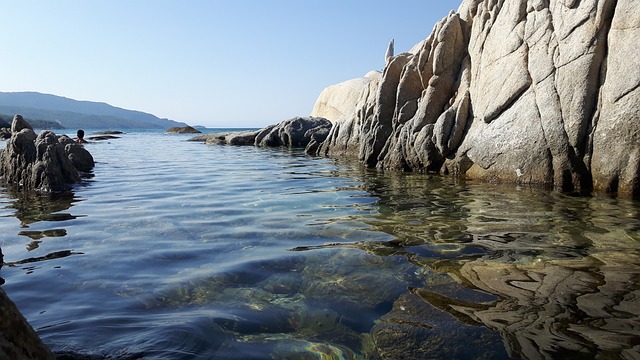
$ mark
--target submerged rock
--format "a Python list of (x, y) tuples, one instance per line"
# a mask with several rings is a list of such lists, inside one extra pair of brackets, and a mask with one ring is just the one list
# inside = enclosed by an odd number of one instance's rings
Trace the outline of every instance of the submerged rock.
[(6, 148), (0, 152), (0, 173), (5, 184), (12, 185), (22, 189), (50, 192), (63, 191), (69, 189), (71, 185), (80, 181), (78, 170), (89, 171), (93, 168), (93, 159), (87, 151), (67, 137), (62, 137), (62, 142), (52, 131), (43, 131), (37, 136), (30, 126), (20, 115), (16, 115), (12, 124), (12, 136), (7, 142)]

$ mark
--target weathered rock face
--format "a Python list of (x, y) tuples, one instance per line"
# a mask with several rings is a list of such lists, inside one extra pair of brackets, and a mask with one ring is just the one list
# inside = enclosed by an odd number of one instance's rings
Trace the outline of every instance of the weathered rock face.
[(88, 172), (92, 170), (95, 165), (94, 159), (90, 153), (81, 145), (72, 139), (65, 135), (61, 135), (63, 136), (58, 137), (58, 141), (64, 146), (64, 150), (72, 164), (77, 170), (84, 172)]
[(78, 144), (70, 143), (68, 138), (60, 142), (55, 134), (50, 131), (42, 131), (38, 136), (20, 116), (16, 115), (12, 124), (12, 136), (7, 142), (6, 148), (0, 152), (0, 172), (3, 182), (23, 189), (35, 190), (47, 192), (67, 190), (71, 185), (80, 181), (78, 170), (89, 171), (93, 166), (93, 159), (89, 153)]
[(351, 118), (357, 110), (357, 106), (363, 93), (367, 89), (372, 81), (379, 81), (381, 74), (379, 71), (371, 71), (364, 76), (359, 78), (348, 80), (344, 82), (330, 86), (323, 90), (315, 104), (311, 116), (326, 118), (334, 123), (342, 120)]
[[(512, 0), (464, 0), (457, 13), (451, 13), (436, 25), (432, 34), (411, 53), (402, 53), (392, 58), (379, 81), (371, 81), (361, 91), (352, 116), (333, 119), (334, 125), (327, 139), (318, 149), (318, 153), (326, 155), (356, 155), (368, 165), (391, 169), (451, 173), (478, 179), (549, 185), (564, 191), (589, 192), (595, 189), (640, 198), (640, 58), (635, 54), (640, 45), (640, 10), (633, 0)], [(323, 108), (332, 108), (331, 99), (323, 95)], [(336, 108), (349, 108), (338, 100)]]

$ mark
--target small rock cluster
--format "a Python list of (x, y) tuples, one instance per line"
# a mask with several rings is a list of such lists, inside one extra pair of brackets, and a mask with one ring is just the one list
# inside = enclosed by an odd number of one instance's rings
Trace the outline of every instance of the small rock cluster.
[(36, 134), (30, 124), (24, 120), (21, 115), (16, 115), (13, 119), (11, 126), (11, 136), (7, 141), (6, 148), (0, 151), (0, 174), (5, 185), (16, 187), (20, 189), (47, 192), (56, 192), (68, 190), (74, 184), (80, 181), (80, 172), (89, 172), (94, 166), (94, 160), (90, 153), (81, 145), (64, 135), (59, 136), (51, 131), (43, 131), (39, 134)]

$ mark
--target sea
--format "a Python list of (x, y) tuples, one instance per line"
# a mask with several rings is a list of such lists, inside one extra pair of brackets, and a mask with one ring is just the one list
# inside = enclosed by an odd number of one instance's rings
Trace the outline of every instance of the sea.
[(188, 140), (194, 136), (148, 131), (128, 131), (117, 138), (85, 144), (97, 164), (70, 192), (59, 194), (33, 194), (0, 187), (0, 247), (4, 253), (3, 288), (52, 352), (67, 358), (104, 359), (634, 359), (640, 358), (640, 202), (605, 196), (572, 196), (541, 188), (469, 181), (436, 174), (386, 172), (364, 167), (355, 160), (312, 157), (297, 149), (224, 146), (210, 146)]

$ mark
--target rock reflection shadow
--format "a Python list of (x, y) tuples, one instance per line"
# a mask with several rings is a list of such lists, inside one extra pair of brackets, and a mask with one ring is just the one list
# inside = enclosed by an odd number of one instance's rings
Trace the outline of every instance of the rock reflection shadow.
[[(411, 292), (430, 305), (446, 311), (459, 320), (463, 319), (501, 333), (510, 357), (532, 359), (571, 358), (581, 357), (640, 358), (640, 244), (638, 204), (610, 199), (586, 198), (573, 198), (550, 192), (504, 189), (496, 185), (466, 184), (438, 185), (443, 179), (424, 180), (425, 176), (384, 177), (380, 175), (368, 175), (367, 190), (380, 198), (380, 215), (367, 221), (377, 230), (387, 232), (397, 238), (391, 243), (363, 243), (359, 245), (363, 250), (384, 256), (403, 254), (413, 263), (429, 270), (448, 274), (458, 283), (470, 289), (478, 290), (497, 296), (495, 301), (481, 302), (440, 293), (427, 283)], [(405, 335), (395, 334), (396, 341), (415, 341), (411, 329)], [(441, 245), (454, 243), (459, 246), (457, 255), (436, 250), (451, 249)], [(464, 254), (464, 247), (477, 248), (470, 253)]]
[[(40, 222), (56, 222), (76, 219), (78, 216), (73, 215), (65, 211), (72, 207), (73, 203), (78, 201), (74, 196), (74, 192), (52, 193), (40, 193), (29, 191), (20, 191), (10, 188), (0, 188), (2, 192), (6, 193), (11, 201), (4, 208), (16, 210), (11, 216), (18, 219), (22, 228), (29, 228), (30, 225)], [(26, 245), (26, 250), (30, 252), (38, 248), (43, 238), (52, 237), (63, 237), (67, 235), (67, 230), (62, 228), (53, 228), (55, 229), (35, 230), (25, 230), (19, 231), (17, 235), (29, 237), (32, 241)], [(21, 260), (5, 263), (8, 266), (15, 266), (65, 257), (79, 253), (72, 252), (71, 250), (62, 250), (36, 257), (28, 257)]]
[(13, 216), (20, 220), (21, 226), (26, 228), (31, 224), (42, 221), (63, 221), (75, 219), (79, 217), (63, 211), (70, 209), (74, 202), (78, 201), (71, 192), (45, 194), (33, 192), (27, 192), (8, 189), (4, 189), (4, 192), (8, 194), (13, 201), (5, 208), (10, 208), (15, 209)]

